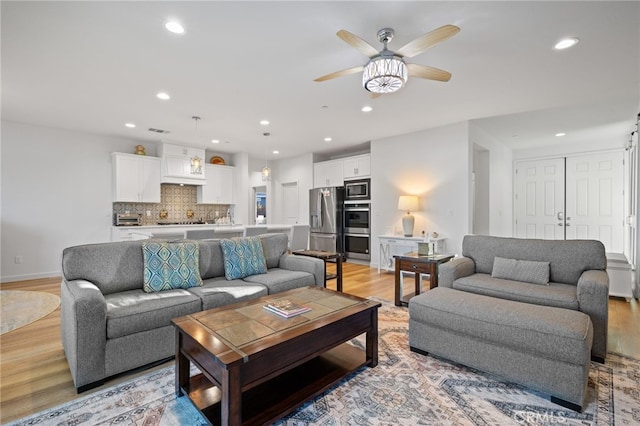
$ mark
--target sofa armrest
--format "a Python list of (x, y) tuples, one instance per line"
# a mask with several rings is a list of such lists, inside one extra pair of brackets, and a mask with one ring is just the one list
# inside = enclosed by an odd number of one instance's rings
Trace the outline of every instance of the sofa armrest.
[(105, 359), (107, 306), (105, 298), (98, 288), (89, 281), (81, 280), (68, 281), (63, 279), (61, 286), (61, 339), (75, 386), (79, 389), (86, 385), (102, 381), (105, 377)]
[(325, 286), (325, 270), (324, 261), (313, 257), (285, 254), (280, 257), (279, 263), (279, 267), (283, 269), (308, 272), (314, 275), (315, 279), (315, 286)]
[(452, 259), (451, 261), (439, 265), (438, 272), (439, 272), (438, 281), (438, 286), (452, 288), (453, 286), (453, 282), (459, 278), (471, 275), (475, 272), (475, 264), (472, 259), (465, 257), (460, 257)]
[(604, 359), (606, 357), (607, 349), (608, 313), (609, 279), (607, 272), (603, 270), (588, 270), (583, 272), (577, 284), (577, 294), (580, 311), (588, 314), (592, 321), (593, 327), (593, 341), (592, 354), (597, 357)]

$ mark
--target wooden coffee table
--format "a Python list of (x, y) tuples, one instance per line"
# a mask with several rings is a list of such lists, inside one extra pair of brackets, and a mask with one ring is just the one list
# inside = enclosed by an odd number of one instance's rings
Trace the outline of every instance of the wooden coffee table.
[[(176, 328), (176, 395), (186, 395), (213, 425), (266, 424), (287, 415), (304, 402), (316, 396), (351, 373), (364, 366), (376, 367), (378, 360), (378, 345), (377, 310), (381, 305), (377, 302), (319, 287), (305, 287), (178, 318), (172, 321)], [(311, 311), (301, 315), (286, 319), (263, 309), (266, 300), (286, 299), (309, 306)], [(366, 332), (366, 349), (362, 350), (346, 342)], [(194, 377), (189, 375), (191, 362), (202, 372)]]

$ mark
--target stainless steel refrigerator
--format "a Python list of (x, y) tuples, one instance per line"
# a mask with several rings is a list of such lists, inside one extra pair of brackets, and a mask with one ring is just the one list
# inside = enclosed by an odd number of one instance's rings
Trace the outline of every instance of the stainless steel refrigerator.
[(343, 253), (343, 217), (344, 187), (327, 187), (311, 189), (309, 194), (310, 234), (310, 250), (317, 250)]

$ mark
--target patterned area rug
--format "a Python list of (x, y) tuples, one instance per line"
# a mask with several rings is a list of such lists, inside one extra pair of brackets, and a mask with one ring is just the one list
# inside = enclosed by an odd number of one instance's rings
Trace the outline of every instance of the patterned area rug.
[(60, 297), (46, 292), (30, 291), (5, 290), (0, 292), (0, 335), (29, 324), (47, 315), (55, 310), (60, 305)]
[[(408, 316), (406, 308), (398, 308), (384, 301), (379, 313), (379, 364), (375, 369), (364, 368), (279, 422), (279, 426), (344, 425), (505, 425), (511, 424), (538, 425), (564, 424), (577, 425), (631, 425), (640, 423), (640, 360), (610, 353), (605, 365), (592, 362), (586, 406), (582, 413), (577, 413), (549, 402), (548, 397), (525, 388), (438, 358), (416, 354), (408, 350)], [(11, 425), (195, 425), (208, 424), (185, 397), (174, 398), (174, 367), (169, 367), (15, 422)], [(362, 346), (362, 340), (354, 340), (353, 344)]]

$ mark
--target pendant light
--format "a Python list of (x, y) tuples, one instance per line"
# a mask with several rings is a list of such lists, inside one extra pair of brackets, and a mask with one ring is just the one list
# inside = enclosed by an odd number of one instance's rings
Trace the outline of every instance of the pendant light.
[[(262, 177), (262, 181), (270, 181), (271, 179), (271, 170), (268, 165), (268, 144), (266, 139), (265, 141), (265, 165), (263, 168), (261, 173)], [(266, 137), (270, 136), (270, 132), (266, 132), (262, 135)]]
[[(203, 169), (203, 159), (200, 158), (196, 155), (190, 159), (190, 170), (192, 175), (202, 175)], [(195, 122), (195, 125), (196, 133), (197, 135), (198, 122), (201, 118), (202, 117), (196, 116), (192, 116), (192, 118)]]

